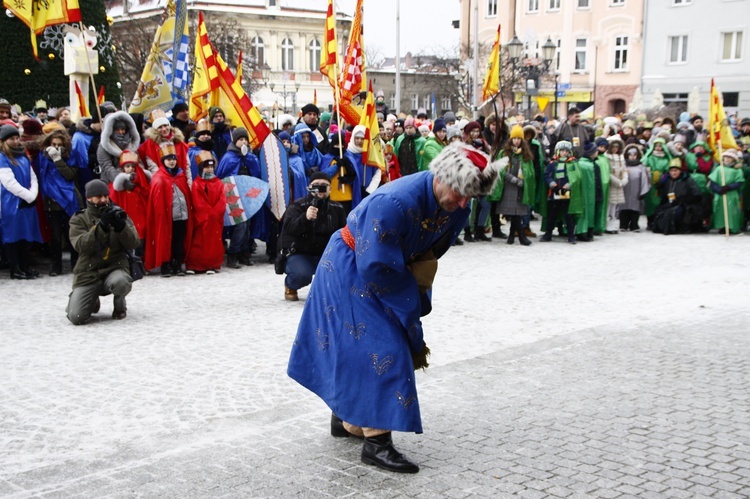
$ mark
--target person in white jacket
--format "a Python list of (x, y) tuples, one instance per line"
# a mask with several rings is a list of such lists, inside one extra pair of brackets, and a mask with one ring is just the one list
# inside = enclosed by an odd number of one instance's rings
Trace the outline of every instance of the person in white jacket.
[(611, 234), (616, 234), (619, 232), (618, 207), (625, 202), (624, 188), (628, 181), (628, 172), (623, 154), (624, 150), (624, 144), (618, 134), (608, 138), (609, 144), (608, 151), (605, 155), (609, 162), (610, 166), (610, 178), (609, 201), (607, 216), (606, 233)]
[(31, 267), (30, 242), (42, 242), (36, 206), (38, 191), (37, 178), (26, 155), (24, 148), (21, 144), (19, 130), (13, 125), (7, 124), (0, 127), (0, 194), (2, 242), (6, 247), (11, 279), (33, 279), (39, 276), (38, 272)]

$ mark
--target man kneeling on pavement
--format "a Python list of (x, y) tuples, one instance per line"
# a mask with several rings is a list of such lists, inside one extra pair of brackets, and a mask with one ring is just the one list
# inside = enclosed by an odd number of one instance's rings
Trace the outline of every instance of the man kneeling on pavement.
[(329, 176), (322, 172), (316, 172), (311, 175), (308, 188), (309, 194), (296, 200), (288, 207), (283, 216), (277, 272), (286, 274), (285, 283), (285, 299), (289, 301), (298, 301), (297, 290), (311, 283), (312, 277), (331, 236), (346, 225), (346, 213), (342, 205), (329, 199), (331, 182)]
[(92, 180), (85, 185), (86, 209), (78, 212), (70, 220), (70, 241), (79, 254), (79, 258), (73, 270), (74, 275), (73, 286), (66, 311), (68, 319), (77, 326), (88, 321), (93, 313), (98, 313), (100, 306), (99, 296), (114, 295), (114, 310), (111, 317), (118, 320), (126, 318), (126, 304), (125, 297), (131, 290), (132, 282), (128, 257), (125, 251), (137, 248), (140, 242), (137, 231), (132, 221), (123, 210), (109, 202), (109, 190), (106, 184), (100, 180)]

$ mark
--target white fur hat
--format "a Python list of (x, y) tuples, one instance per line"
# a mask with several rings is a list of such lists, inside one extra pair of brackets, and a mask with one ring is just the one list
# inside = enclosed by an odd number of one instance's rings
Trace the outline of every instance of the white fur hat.
[(491, 162), (489, 156), (470, 145), (459, 142), (454, 142), (444, 148), (430, 164), (429, 168), (442, 183), (446, 184), (459, 194), (466, 197), (489, 195), (493, 190), (500, 171), (505, 168), (508, 162), (507, 156), (495, 162)]

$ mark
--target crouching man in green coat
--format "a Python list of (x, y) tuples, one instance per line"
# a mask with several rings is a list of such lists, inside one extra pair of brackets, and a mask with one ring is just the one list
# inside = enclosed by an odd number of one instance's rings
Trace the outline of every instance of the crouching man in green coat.
[(89, 320), (91, 315), (99, 311), (100, 303), (99, 296), (114, 295), (114, 309), (112, 317), (119, 320), (126, 317), (126, 304), (125, 297), (131, 290), (132, 282), (126, 250), (133, 250), (139, 245), (140, 240), (135, 226), (122, 209), (112, 205), (109, 199), (109, 190), (106, 184), (99, 180), (92, 180), (85, 185), (86, 209), (75, 214), (70, 221), (70, 241), (80, 256), (74, 269), (73, 289), (69, 297), (69, 302), (66, 310), (68, 319), (75, 325), (83, 324)]

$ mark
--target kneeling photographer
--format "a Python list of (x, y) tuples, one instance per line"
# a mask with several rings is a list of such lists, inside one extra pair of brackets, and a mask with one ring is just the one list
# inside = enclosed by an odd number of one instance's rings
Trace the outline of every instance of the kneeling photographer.
[(285, 273), (285, 300), (298, 301), (297, 290), (310, 284), (317, 265), (331, 236), (346, 224), (346, 214), (342, 204), (329, 200), (331, 183), (329, 176), (322, 172), (316, 172), (311, 175), (308, 190), (309, 194), (293, 202), (284, 213), (279, 245), (280, 249), (276, 264), (276, 274)]
[(100, 307), (99, 296), (114, 295), (114, 310), (111, 317), (118, 320), (126, 318), (126, 307), (125, 296), (130, 292), (133, 280), (130, 273), (130, 263), (127, 252), (139, 247), (140, 241), (136, 228), (124, 210), (110, 202), (108, 185), (100, 180), (92, 180), (85, 185), (86, 209), (78, 212), (70, 220), (70, 240), (75, 249), (80, 254), (73, 271), (74, 275), (73, 286), (66, 311), (68, 319), (75, 325), (84, 324)]

